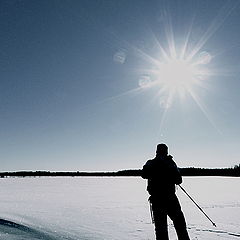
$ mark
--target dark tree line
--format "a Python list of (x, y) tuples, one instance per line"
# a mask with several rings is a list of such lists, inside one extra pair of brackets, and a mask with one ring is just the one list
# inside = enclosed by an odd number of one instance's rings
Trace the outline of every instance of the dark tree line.
[(220, 168), (222, 169), (217, 168), (213, 169), (203, 168), (196, 168), (192, 167), (188, 168), (181, 168), (180, 171), (183, 176), (240, 176), (240, 164), (230, 168)]
[[(47, 176), (45, 177), (67, 176), (73, 177), (82, 176), (141, 176), (141, 169), (133, 169), (129, 170), (124, 170), (113, 172), (82, 172), (78, 171), (74, 172), (63, 172), (41, 171), (28, 171), (6, 172), (0, 172), (0, 176), (1, 178), (8, 177), (40, 177)], [(185, 176), (233, 176), (240, 177), (240, 164), (230, 168), (223, 168), (221, 169), (217, 168), (213, 169), (205, 168), (197, 168), (193, 167), (185, 168), (181, 168), (179, 169), (182, 175)]]
[[(240, 177), (240, 164), (230, 168), (217, 168), (213, 169), (205, 168), (197, 168), (193, 167), (185, 168), (179, 168), (180, 171), (182, 176), (233, 176)], [(119, 171), (117, 172), (119, 176), (141, 176), (141, 170), (122, 170), (124, 171)]]

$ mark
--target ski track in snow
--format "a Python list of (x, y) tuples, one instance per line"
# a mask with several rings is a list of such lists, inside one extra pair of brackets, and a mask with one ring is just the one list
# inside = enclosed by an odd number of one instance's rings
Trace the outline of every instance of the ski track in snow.
[(214, 233), (226, 235), (231, 236), (233, 236), (237, 238), (240, 238), (240, 233), (238, 234), (239, 233), (234, 233), (226, 231), (221, 230), (207, 229), (203, 229), (196, 227), (188, 227), (188, 228), (190, 231), (195, 230), (192, 232), (203, 232)]

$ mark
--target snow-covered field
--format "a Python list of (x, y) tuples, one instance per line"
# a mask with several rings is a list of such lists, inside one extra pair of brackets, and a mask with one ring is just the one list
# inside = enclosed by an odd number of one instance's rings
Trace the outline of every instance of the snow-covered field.
[[(60, 239), (80, 240), (154, 240), (154, 227), (151, 223), (149, 208), (147, 200), (146, 183), (143, 179), (132, 177), (79, 177), (72, 178), (66, 177), (64, 178), (10, 178), (0, 179), (0, 240), (40, 239), (51, 240)], [(217, 228), (213, 227), (210, 223), (182, 191), (178, 188), (177, 193), (187, 221), (189, 233), (192, 240), (209, 240), (240, 239), (240, 178), (216, 177), (190, 177), (184, 179), (183, 186), (211, 218), (217, 224)], [(169, 231), (170, 239), (177, 239), (171, 222), (169, 219)]]

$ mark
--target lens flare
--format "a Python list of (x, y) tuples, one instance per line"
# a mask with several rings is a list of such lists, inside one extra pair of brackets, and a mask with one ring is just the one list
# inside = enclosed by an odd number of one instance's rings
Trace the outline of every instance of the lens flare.
[(139, 82), (139, 86), (142, 88), (147, 88), (151, 86), (151, 80), (149, 76), (148, 75), (144, 75), (140, 77)]

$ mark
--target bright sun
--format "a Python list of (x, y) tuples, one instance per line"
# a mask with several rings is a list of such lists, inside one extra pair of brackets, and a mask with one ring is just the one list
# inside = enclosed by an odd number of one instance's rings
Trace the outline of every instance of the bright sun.
[(207, 87), (206, 82), (207, 78), (211, 75), (211, 71), (208, 69), (208, 65), (212, 59), (212, 57), (207, 51), (198, 52), (194, 49), (191, 51), (195, 54), (187, 54), (184, 47), (181, 55), (176, 54), (182, 50), (177, 51), (174, 45), (172, 52), (170, 48), (169, 54), (163, 49), (162, 59), (160, 60), (154, 59), (154, 71), (152, 68), (149, 72), (149, 75), (147, 74), (140, 78), (139, 83), (139, 89), (144, 89), (153, 88), (157, 89), (157, 94), (153, 99), (159, 98), (159, 103), (161, 108), (165, 109), (163, 117), (160, 125), (161, 127), (167, 109), (171, 107), (175, 101), (178, 96), (182, 101), (187, 96), (191, 96), (192, 98), (203, 112), (212, 124), (212, 119), (208, 116), (208, 113), (197, 94), (198, 87)]
[(160, 86), (161, 85), (167, 90), (171, 92), (174, 91), (184, 91), (188, 89), (192, 86), (191, 85), (196, 83), (197, 79), (198, 71), (197, 67), (192, 64), (189, 64), (187, 61), (175, 59), (173, 59), (165, 63), (161, 63), (159, 67), (158, 77), (157, 82)]
[[(196, 94), (194, 91), (194, 86), (204, 86), (204, 81), (210, 73), (206, 65), (211, 61), (212, 57), (208, 52), (203, 51), (195, 55), (194, 58), (189, 55), (185, 54), (185, 58), (182, 56), (177, 56), (177, 54), (169, 55), (165, 52), (164, 57), (161, 61), (155, 61), (155, 70), (150, 73), (152, 74), (148, 76), (146, 75), (139, 80), (139, 84), (140, 88), (147, 88), (152, 87), (159, 89), (159, 94), (161, 106), (166, 107), (171, 107), (173, 99), (177, 94), (181, 99), (182, 98), (189, 94), (196, 100)], [(167, 98), (163, 100), (163, 99), (167, 94)]]

